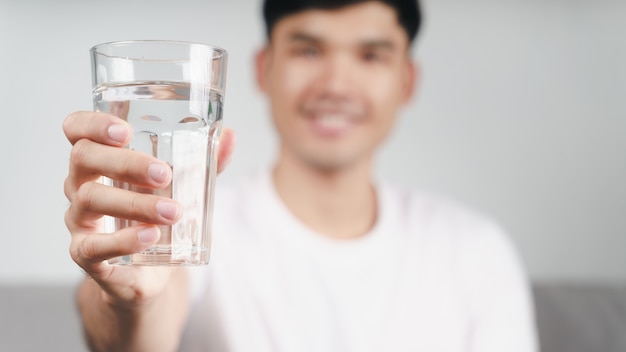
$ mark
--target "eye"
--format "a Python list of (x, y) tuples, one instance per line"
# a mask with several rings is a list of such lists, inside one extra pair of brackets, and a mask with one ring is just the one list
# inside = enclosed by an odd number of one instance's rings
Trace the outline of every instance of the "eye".
[(320, 51), (317, 47), (311, 46), (305, 46), (297, 48), (294, 51), (296, 55), (301, 57), (308, 58), (314, 58), (319, 56), (320, 55)]
[(370, 62), (381, 62), (385, 61), (385, 56), (379, 52), (372, 50), (368, 50), (370, 51), (365, 51), (362, 55), (362, 57), (363, 61)]
[(364, 63), (369, 64), (387, 64), (394, 60), (394, 55), (393, 51), (385, 47), (372, 47), (370, 48), (364, 48), (360, 54), (360, 58)]

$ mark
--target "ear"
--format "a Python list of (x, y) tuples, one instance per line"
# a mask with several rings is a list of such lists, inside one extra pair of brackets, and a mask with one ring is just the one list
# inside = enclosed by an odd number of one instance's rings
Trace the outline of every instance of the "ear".
[(403, 87), (404, 95), (402, 100), (405, 104), (409, 102), (415, 93), (418, 82), (420, 77), (420, 68), (419, 64), (408, 58), (405, 65), (405, 70), (403, 83)]
[(268, 57), (271, 55), (269, 47), (265, 46), (257, 52), (255, 59), (256, 79), (257, 87), (263, 92), (267, 92), (267, 81), (269, 65), (270, 58)]

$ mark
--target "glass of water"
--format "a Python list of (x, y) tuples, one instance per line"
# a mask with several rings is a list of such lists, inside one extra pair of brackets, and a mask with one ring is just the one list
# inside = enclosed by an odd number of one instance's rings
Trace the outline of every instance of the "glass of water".
[[(173, 41), (125, 41), (100, 44), (90, 49), (92, 68), (94, 110), (114, 115), (129, 122), (133, 126), (134, 134), (128, 148), (149, 154), (167, 163), (172, 167), (173, 179), (170, 185), (163, 189), (149, 189), (107, 178), (103, 181), (108, 185), (137, 192), (169, 197), (179, 202), (182, 207), (182, 218), (173, 226), (160, 226), (161, 236), (159, 242), (143, 252), (109, 260), (111, 264), (126, 265), (203, 265), (208, 263), (210, 251), (217, 148), (222, 124), (222, 117), (227, 61), (227, 53), (224, 49), (203, 44)], [(107, 217), (105, 221), (106, 232), (110, 232), (139, 224), (134, 220)]]

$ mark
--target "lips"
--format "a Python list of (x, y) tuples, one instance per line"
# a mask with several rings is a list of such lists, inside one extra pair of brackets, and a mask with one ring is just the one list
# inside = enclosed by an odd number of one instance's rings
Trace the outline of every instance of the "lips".
[(314, 132), (323, 137), (338, 137), (346, 134), (355, 126), (357, 121), (351, 115), (334, 113), (315, 113), (313, 114), (307, 114), (307, 118)]
[(314, 132), (323, 137), (337, 137), (345, 135), (348, 133), (363, 120), (364, 115), (361, 110), (352, 105), (333, 106), (331, 107), (326, 104), (318, 104), (320, 105), (308, 106), (304, 109), (304, 115), (310, 123)]

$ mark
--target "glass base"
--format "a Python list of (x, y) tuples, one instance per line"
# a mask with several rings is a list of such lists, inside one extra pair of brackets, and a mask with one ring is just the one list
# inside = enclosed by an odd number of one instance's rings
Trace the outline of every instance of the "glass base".
[(207, 265), (209, 261), (209, 248), (194, 247), (178, 248), (172, 248), (168, 246), (154, 246), (142, 252), (131, 255), (117, 257), (108, 260), (109, 264), (116, 265), (154, 266), (192, 266)]

